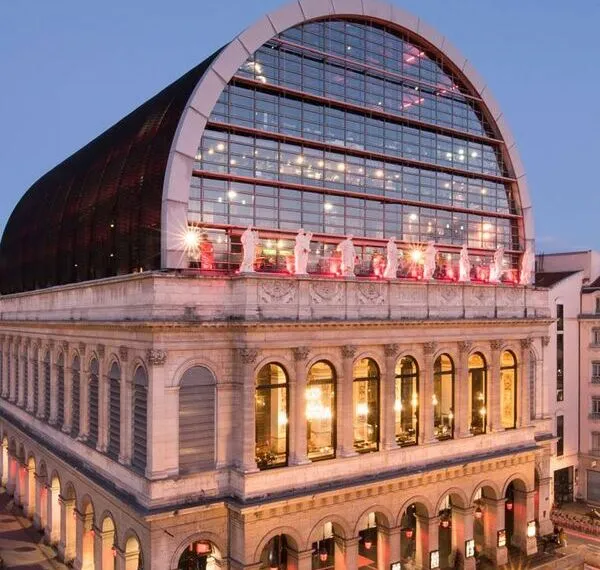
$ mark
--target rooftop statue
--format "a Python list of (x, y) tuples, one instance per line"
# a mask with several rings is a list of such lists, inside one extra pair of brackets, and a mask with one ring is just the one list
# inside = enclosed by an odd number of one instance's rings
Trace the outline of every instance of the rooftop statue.
[(383, 275), (384, 278), (389, 279), (394, 279), (397, 277), (398, 265), (398, 253), (396, 244), (395, 237), (390, 237), (387, 243), (386, 249), (387, 253), (386, 266)]
[(341, 275), (347, 277), (353, 277), (354, 275), (356, 251), (352, 241), (353, 237), (352, 235), (348, 235), (346, 239), (339, 243), (336, 249), (341, 253)]
[(436, 267), (436, 250), (434, 241), (429, 241), (424, 253), (423, 280), (429, 280), (433, 279), (434, 274)]
[(471, 266), (467, 246), (466, 244), (463, 244), (460, 254), (459, 269), (459, 282), (470, 282), (470, 278)]
[(520, 279), (519, 281), (521, 285), (532, 285), (534, 281), (535, 277), (535, 254), (531, 246), (528, 246), (523, 254), (521, 261), (520, 275)]
[(310, 244), (313, 234), (312, 232), (306, 232), (301, 227), (295, 239), (294, 254), (294, 275), (307, 275), (308, 256), (310, 249)]
[(490, 268), (490, 276), (489, 281), (492, 283), (499, 283), (501, 280), (503, 269), (504, 248), (502, 245), (498, 245), (493, 258), (493, 262)]
[(256, 248), (259, 242), (259, 236), (258, 231), (252, 230), (252, 226), (250, 224), (247, 229), (241, 234), (241, 242), (243, 247), (242, 260), (239, 270), (240, 273), (247, 273), (254, 272), (254, 267), (256, 252)]

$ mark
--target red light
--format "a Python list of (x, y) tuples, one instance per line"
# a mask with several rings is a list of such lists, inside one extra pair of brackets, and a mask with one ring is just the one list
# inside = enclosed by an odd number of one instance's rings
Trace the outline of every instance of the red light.
[(200, 555), (210, 554), (211, 550), (211, 544), (205, 541), (201, 541), (197, 543), (196, 544), (196, 553)]
[(414, 532), (412, 528), (408, 528), (405, 530), (405, 534), (408, 539), (412, 539)]
[(443, 518), (441, 522), (441, 526), (444, 528), (449, 528), (450, 524), (450, 522), (447, 518)]
[(509, 501), (506, 502), (506, 508), (508, 511), (512, 511), (513, 507), (513, 502), (509, 500)]
[(475, 511), (474, 513), (474, 517), (477, 519), (481, 519), (483, 517), (483, 513), (482, 509), (478, 506)]
[[(111, 550), (112, 550), (113, 557), (116, 557), (117, 555), (117, 550), (115, 546), (113, 545)], [(190, 548), (191, 550), (191, 547)]]
[(326, 546), (321, 546), (319, 550), (319, 557), (320, 561), (325, 562), (327, 561), (328, 557), (328, 553), (326, 548), (324, 547)]
[(365, 539), (364, 544), (366, 550), (370, 550), (372, 546), (372, 542), (371, 539)]

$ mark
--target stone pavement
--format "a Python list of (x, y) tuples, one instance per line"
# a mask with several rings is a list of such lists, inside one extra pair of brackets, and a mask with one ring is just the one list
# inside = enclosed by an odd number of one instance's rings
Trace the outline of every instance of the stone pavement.
[(41, 542), (43, 537), (41, 533), (34, 529), (30, 520), (23, 516), (22, 511), (13, 505), (12, 497), (8, 496), (4, 488), (0, 488), (0, 556), (4, 563), (4, 568), (13, 568), (21, 570), (67, 570), (67, 566), (57, 561), (55, 550)]

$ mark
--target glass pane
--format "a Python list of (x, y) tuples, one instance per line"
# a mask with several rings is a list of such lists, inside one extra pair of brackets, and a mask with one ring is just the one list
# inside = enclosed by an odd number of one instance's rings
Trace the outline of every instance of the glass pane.
[(395, 429), (396, 441), (402, 445), (416, 444), (418, 436), (418, 403), (419, 399), (418, 390), (418, 375), (416, 363), (411, 357), (406, 357), (399, 360), (396, 366), (395, 397), (394, 407), (395, 415)]
[(361, 359), (354, 367), (353, 398), (353, 414), (354, 448), (360, 452), (376, 451), (378, 447), (379, 431), (379, 370), (376, 363), (370, 359)]
[(334, 376), (332, 367), (324, 362), (319, 362), (311, 367), (308, 376), (308, 384), (306, 392), (306, 409), (308, 457), (312, 460), (334, 457), (335, 453), (335, 407)]
[(442, 355), (436, 359), (434, 366), (434, 392), (431, 404), (434, 408), (434, 434), (439, 439), (448, 439), (453, 437), (454, 421), (453, 407), (454, 373), (452, 360), (446, 355)]

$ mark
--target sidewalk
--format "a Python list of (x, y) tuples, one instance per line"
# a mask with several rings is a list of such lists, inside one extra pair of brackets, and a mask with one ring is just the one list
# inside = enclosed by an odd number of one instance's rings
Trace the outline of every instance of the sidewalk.
[(21, 510), (13, 507), (12, 497), (8, 496), (4, 488), (0, 488), (0, 555), (5, 564), (4, 568), (17, 568), (21, 570), (67, 570), (67, 566), (56, 560), (56, 552), (48, 546), (42, 544), (42, 534), (34, 529), (30, 520), (23, 516)]

